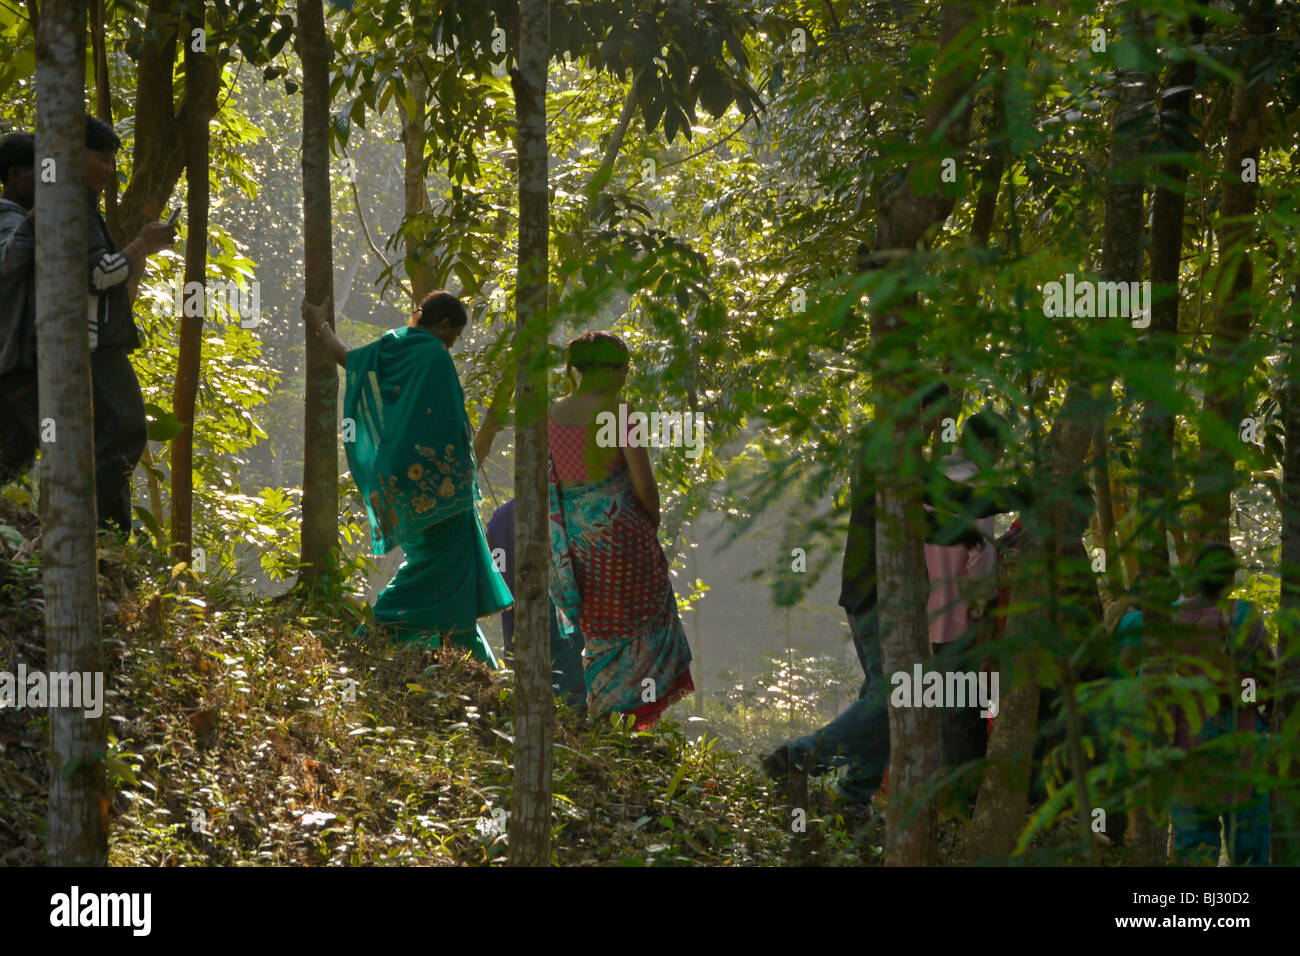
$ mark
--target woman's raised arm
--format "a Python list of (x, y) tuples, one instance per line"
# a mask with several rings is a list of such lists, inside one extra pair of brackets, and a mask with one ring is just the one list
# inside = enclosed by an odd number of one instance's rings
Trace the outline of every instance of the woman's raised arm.
[(319, 306), (312, 305), (304, 299), (301, 308), (302, 316), (308, 327), (316, 331), (327, 351), (337, 362), (341, 366), (346, 367), (346, 357), (349, 350), (334, 334), (326, 321), (330, 299), (328, 298)]

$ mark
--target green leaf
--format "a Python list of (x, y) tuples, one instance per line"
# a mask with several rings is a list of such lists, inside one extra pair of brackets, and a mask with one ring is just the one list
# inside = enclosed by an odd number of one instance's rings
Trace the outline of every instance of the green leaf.
[(185, 425), (173, 413), (153, 404), (146, 404), (145, 408), (149, 419), (147, 431), (149, 440), (163, 442), (170, 441), (182, 433), (185, 429)]
[(292, 25), (285, 27), (283, 26), (275, 35), (271, 37), (266, 46), (266, 55), (268, 59), (275, 57), (285, 45), (292, 35)]
[(137, 505), (133, 507), (136, 516), (155, 538), (157, 541), (164, 537), (162, 530), (156, 518), (150, 510), (141, 506)]
[(684, 761), (674, 774), (669, 783), (666, 793), (666, 800), (671, 800), (681, 784), (689, 767)]

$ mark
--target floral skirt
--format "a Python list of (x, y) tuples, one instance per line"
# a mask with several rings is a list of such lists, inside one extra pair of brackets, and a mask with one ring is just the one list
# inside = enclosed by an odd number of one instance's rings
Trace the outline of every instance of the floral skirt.
[(477, 620), (510, 607), (514, 600), (494, 564), (477, 511), (470, 507), (402, 542), (405, 560), (390, 583), (377, 597), (374, 604), (375, 623), (397, 631), (399, 639), (419, 641), (431, 647), (438, 647), (444, 637), (472, 652), (494, 670), (499, 664), (477, 624)]
[(667, 706), (694, 690), (689, 669), (691, 654), (678, 611), (665, 556), (649, 518), (634, 499), (629, 473), (624, 466), (603, 482), (561, 490), (552, 467), (550, 486), (551, 515), (550, 526), (552, 560), (551, 597), (567, 625), (579, 627), (585, 641), (585, 671), (589, 694), (589, 712), (594, 718), (613, 712), (628, 712), (636, 718), (638, 728), (650, 727)]

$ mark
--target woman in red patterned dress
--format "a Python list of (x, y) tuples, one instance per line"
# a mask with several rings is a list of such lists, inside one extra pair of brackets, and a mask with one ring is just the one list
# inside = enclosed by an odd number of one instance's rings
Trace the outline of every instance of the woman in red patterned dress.
[(552, 576), (551, 595), (567, 626), (578, 626), (585, 639), (585, 671), (592, 717), (618, 712), (633, 715), (638, 730), (651, 726), (667, 706), (694, 690), (689, 668), (691, 656), (678, 611), (665, 555), (656, 535), (660, 517), (659, 498), (647, 449), (641, 442), (634, 443), (612, 423), (633, 421), (630, 409), (619, 415), (619, 396), (628, 368), (628, 351), (621, 339), (611, 333), (589, 332), (569, 343), (567, 371), (574, 391), (554, 404), (549, 412)]

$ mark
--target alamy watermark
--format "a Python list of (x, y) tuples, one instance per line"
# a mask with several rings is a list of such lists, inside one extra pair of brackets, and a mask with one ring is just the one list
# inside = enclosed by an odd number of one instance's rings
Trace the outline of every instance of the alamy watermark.
[[(641, 411), (629, 412), (626, 403), (619, 403), (617, 415), (610, 411), (602, 411), (596, 415), (597, 432), (596, 443), (600, 448), (621, 447), (684, 447), (688, 458), (697, 460), (702, 452), (705, 427), (704, 417), (701, 413), (685, 412), (662, 413), (657, 411), (648, 414)], [(625, 444), (620, 436), (627, 436)]]
[(1130, 317), (1133, 328), (1145, 328), (1150, 325), (1151, 285), (1150, 281), (1134, 282), (1093, 282), (1089, 280), (1075, 281), (1073, 274), (1066, 274), (1063, 282), (1050, 281), (1043, 286), (1043, 315), (1050, 317)]
[(259, 281), (251, 281), (242, 289), (234, 279), (229, 281), (204, 284), (198, 282), (174, 283), (172, 289), (174, 316), (205, 317), (223, 312), (239, 316), (240, 328), (255, 329), (261, 322), (260, 295), (261, 285)]
[(72, 885), (68, 893), (56, 893), (50, 897), (51, 912), (49, 919), (51, 926), (62, 928), (93, 927), (129, 927), (135, 937), (150, 936), (152, 895), (148, 892), (114, 893), (81, 892), (78, 885)]
[(13, 707), (20, 710), (26, 708), (56, 708), (83, 709), (85, 718), (94, 719), (103, 714), (103, 690), (104, 678), (102, 672), (45, 672), (37, 670), (29, 672), (25, 663), (19, 663), (16, 673), (0, 670), (0, 708)]
[(890, 680), (894, 688), (890, 695), (890, 705), (897, 708), (912, 707), (957, 708), (980, 707), (980, 717), (996, 717), (999, 709), (999, 672), (924, 671), (921, 663), (915, 663), (912, 672), (899, 671), (892, 674)]

